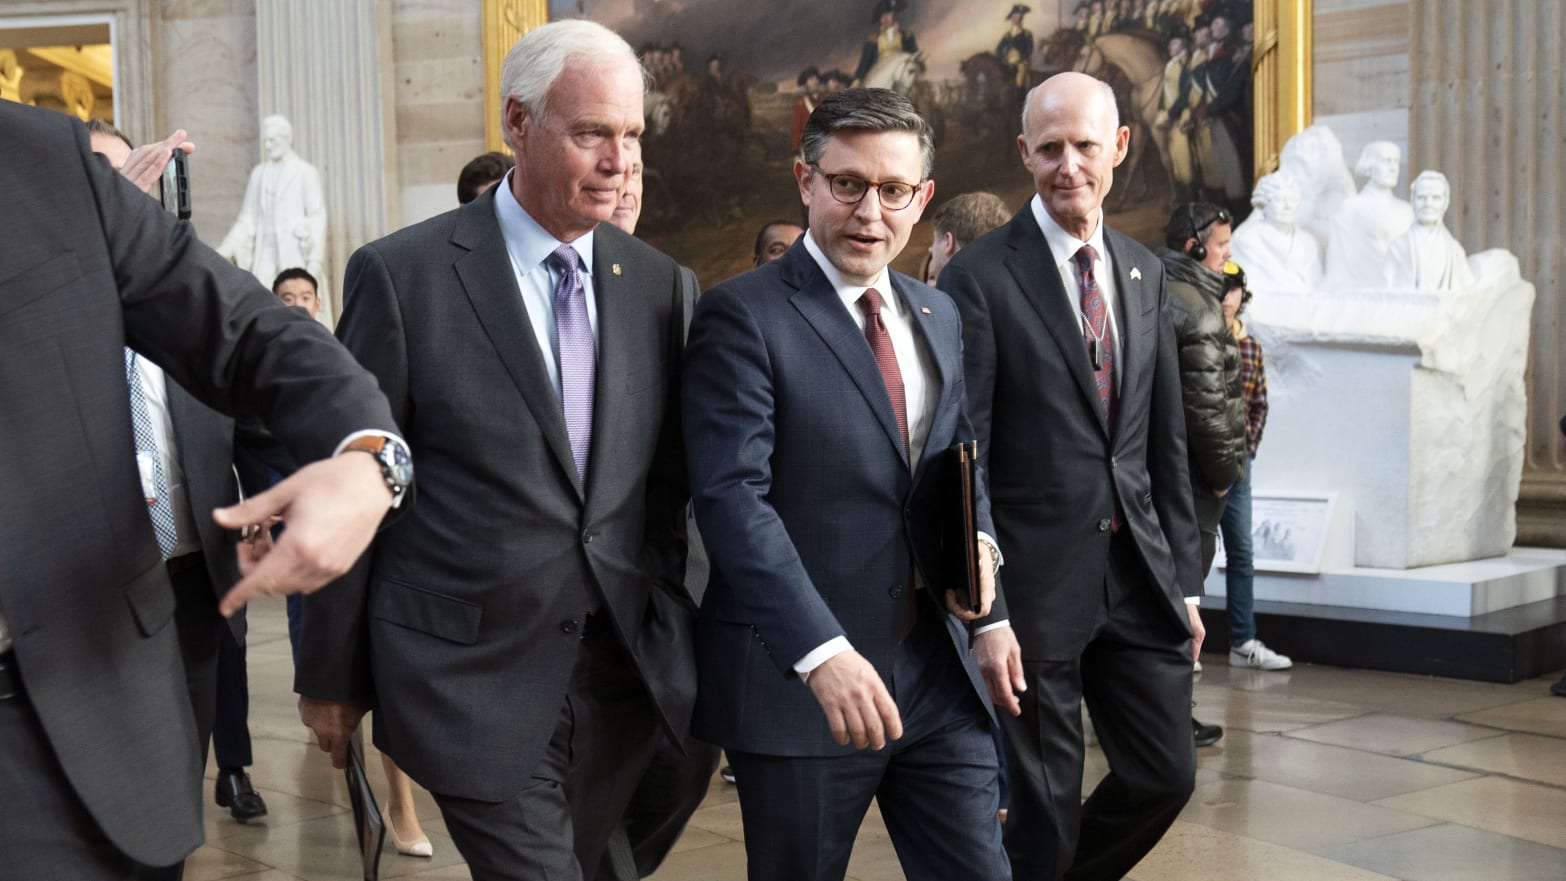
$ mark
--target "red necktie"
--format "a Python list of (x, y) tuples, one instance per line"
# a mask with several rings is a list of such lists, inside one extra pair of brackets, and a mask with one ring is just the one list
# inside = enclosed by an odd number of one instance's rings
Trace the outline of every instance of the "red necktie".
[(865, 336), (876, 361), (889, 396), (902, 441), (905, 455), (910, 454), (905, 391), (893, 345), (881, 315), (882, 296), (873, 288), (868, 288), (858, 302), (865, 315)]
[[(890, 399), (905, 453), (911, 464), (905, 391), (894, 348), (881, 314), (882, 296), (873, 288), (868, 288), (858, 302), (865, 315), (865, 336), (876, 361)], [(900, 642), (912, 632), (917, 618), (916, 566), (910, 557), (908, 564), (908, 583), (904, 589), (902, 614), (898, 634)]]
[(1096, 253), (1091, 245), (1083, 245), (1073, 257), (1079, 273), (1081, 309), (1084, 338), (1110, 436), (1114, 434), (1116, 411), (1116, 395), (1114, 379), (1114, 370), (1117, 352), (1115, 336), (1110, 328), (1106, 301), (1097, 283), (1094, 268)]

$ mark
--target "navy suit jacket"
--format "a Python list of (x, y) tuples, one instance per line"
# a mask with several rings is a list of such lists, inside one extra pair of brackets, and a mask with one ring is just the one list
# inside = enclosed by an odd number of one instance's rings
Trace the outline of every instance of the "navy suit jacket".
[[(777, 755), (830, 756), (854, 751), (835, 742), (815, 697), (793, 671), (793, 663), (833, 637), (844, 636), (889, 681), (911, 575), (909, 527), (931, 516), (919, 485), (942, 450), (974, 436), (966, 411), (960, 322), (955, 307), (946, 296), (906, 276), (892, 273), (892, 289), (910, 308), (912, 326), (931, 352), (938, 395), (920, 463), (910, 470), (887, 392), (866, 338), (801, 242), (778, 261), (730, 280), (702, 295), (691, 326), (683, 384), (685, 432), (695, 514), (713, 566), (697, 629), (698, 694), (693, 733), (726, 748)], [(983, 705), (989, 707), (963, 625), (945, 615), (948, 631)], [(990, 530), (988, 498), (980, 491), (980, 528)]]

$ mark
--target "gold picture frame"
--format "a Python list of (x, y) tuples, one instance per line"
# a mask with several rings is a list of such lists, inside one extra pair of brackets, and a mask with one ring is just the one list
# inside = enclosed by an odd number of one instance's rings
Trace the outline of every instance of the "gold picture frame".
[(1312, 70), (1313, 56), (1312, 31), (1313, 0), (1254, 0), (1255, 46), (1252, 63), (1253, 71), (1255, 123), (1254, 135), (1255, 179), (1279, 168), (1281, 149), (1287, 140), (1311, 124), (1313, 116)]
[(523, 34), (548, 21), (548, 0), (483, 0), (482, 21), (484, 68), (485, 145), (487, 150), (510, 153), (504, 141), (498, 109), (500, 93), (501, 67), (508, 50)]

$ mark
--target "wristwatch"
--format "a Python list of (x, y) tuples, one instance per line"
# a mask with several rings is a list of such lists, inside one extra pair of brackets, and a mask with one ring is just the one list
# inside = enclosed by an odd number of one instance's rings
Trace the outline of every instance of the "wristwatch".
[(399, 506), (413, 479), (413, 466), (410, 451), (401, 439), (391, 435), (371, 434), (353, 439), (343, 446), (340, 452), (363, 451), (373, 456), (381, 468), (383, 477), (392, 494), (392, 507)]

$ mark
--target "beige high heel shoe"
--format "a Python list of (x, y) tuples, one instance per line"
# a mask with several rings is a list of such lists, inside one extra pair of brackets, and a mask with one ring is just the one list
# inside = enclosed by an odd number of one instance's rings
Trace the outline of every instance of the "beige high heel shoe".
[(417, 826), (417, 818), (414, 816), (416, 835), (405, 841), (398, 833), (395, 822), (391, 819), (389, 811), (386, 826), (396, 850), (401, 855), (425, 858), (429, 858), (433, 856), (432, 844)]

